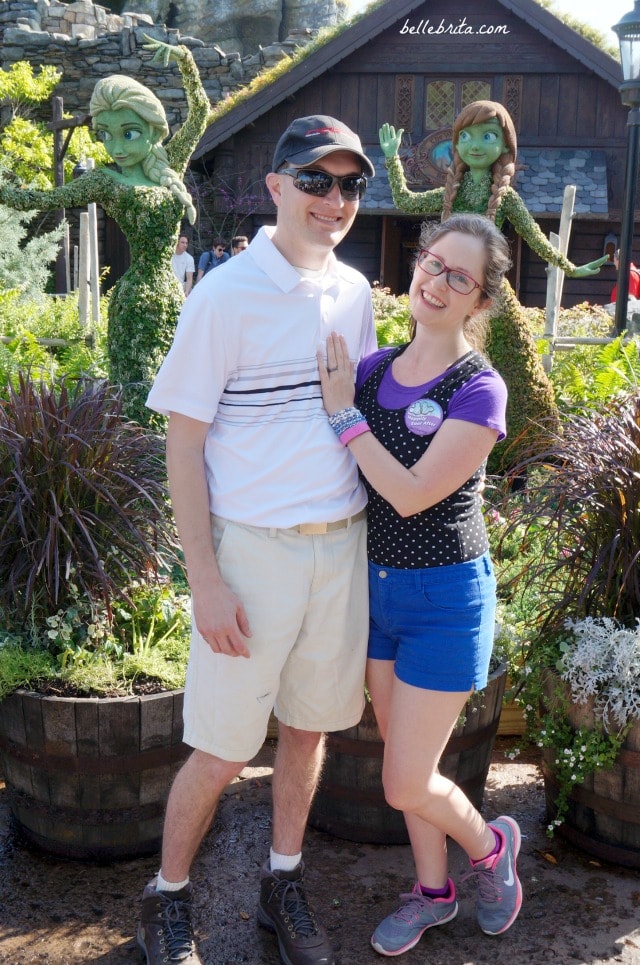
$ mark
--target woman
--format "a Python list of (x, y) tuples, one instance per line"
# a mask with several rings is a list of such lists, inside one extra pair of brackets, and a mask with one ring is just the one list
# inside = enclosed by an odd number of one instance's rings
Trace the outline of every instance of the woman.
[(99, 168), (66, 185), (47, 191), (21, 189), (0, 181), (0, 202), (19, 210), (50, 210), (62, 207), (80, 207), (96, 201), (118, 222), (130, 245), (131, 266), (113, 287), (109, 302), (108, 349), (111, 381), (126, 385), (126, 405), (129, 416), (147, 422), (149, 413), (144, 404), (150, 384), (171, 343), (183, 297), (170, 263), (184, 211), (192, 224), (195, 220), (195, 209), (182, 179), (187, 163), (205, 128), (210, 106), (190, 51), (185, 46), (172, 46), (153, 40), (144, 46), (154, 52), (154, 59), (166, 64), (177, 60), (184, 82), (190, 112), (184, 125), (164, 147), (162, 141), (170, 134), (163, 105), (148, 88), (123, 75), (111, 75), (97, 82), (90, 104), (93, 128), (114, 162), (114, 166)]
[[(515, 171), (517, 139), (512, 119), (502, 104), (491, 101), (476, 101), (464, 108), (455, 120), (452, 137), (453, 159), (444, 186), (423, 192), (413, 192), (408, 189), (398, 152), (403, 131), (384, 123), (380, 130), (380, 143), (385, 157), (394, 203), (401, 210), (418, 215), (441, 214), (443, 222), (454, 212), (472, 212), (487, 215), (500, 229), (507, 219), (530, 248), (546, 262), (558, 266), (570, 277), (583, 277), (596, 274), (607, 256), (578, 268), (549, 242), (511, 184)], [(502, 444), (494, 451), (490, 465), (491, 470), (506, 468), (518, 461), (518, 448), (531, 446), (531, 433), (535, 432), (543, 444), (546, 434), (539, 424), (554, 425), (557, 416), (552, 387), (545, 373), (525, 315), (510, 285), (505, 281), (492, 311), (487, 348), (492, 362), (504, 377), (509, 390), (508, 425), (512, 441), (509, 451)]]
[(478, 215), (453, 215), (446, 223), (424, 229), (408, 298), (414, 325), (409, 344), (380, 351), (360, 362), (356, 384), (358, 409), (354, 408), (353, 372), (344, 340), (334, 333), (327, 342), (327, 361), (318, 360), (324, 402), (333, 428), (356, 459), (368, 490), (370, 625), (367, 682), (384, 745), (383, 781), (387, 802), (404, 813), (419, 879), (410, 894), (402, 896), (401, 907), (378, 926), (371, 940), (381, 955), (398, 955), (414, 946), (428, 927), (450, 921), (457, 913), (455, 887), (447, 871), (446, 838), (448, 834), (466, 850), (479, 883), (477, 914), (482, 931), (497, 935), (512, 925), (521, 905), (521, 888), (514, 868), (521, 838), (516, 821), (504, 816), (487, 825), (458, 787), (437, 772), (440, 756), (471, 692), (486, 685), (493, 638), (495, 585), (481, 507), (481, 487), (487, 456), (505, 430), (506, 388), (501, 378), (476, 349), (477, 324), (496, 296), (509, 263), (507, 243), (493, 223)]

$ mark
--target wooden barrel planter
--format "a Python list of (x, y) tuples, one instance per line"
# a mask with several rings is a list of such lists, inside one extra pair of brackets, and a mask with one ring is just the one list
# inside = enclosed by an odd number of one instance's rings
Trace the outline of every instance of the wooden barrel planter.
[[(327, 753), (322, 778), (312, 806), (309, 823), (312, 827), (351, 841), (388, 844), (408, 844), (408, 837), (402, 813), (391, 808), (385, 801), (382, 785), (383, 743), (380, 736), (371, 704), (367, 702), (361, 722), (357, 726), (327, 735)], [(506, 665), (502, 664), (491, 673), (486, 688), (472, 696), (467, 703), (465, 714), (451, 736), (440, 762), (440, 772), (451, 779), (463, 789), (476, 808), (481, 809), (485, 785), (501, 711), (506, 678)]]
[(183, 689), (148, 696), (113, 698), (56, 698), (19, 690), (0, 703), (0, 753), (11, 811), (20, 831), (31, 842), (54, 855), (82, 860), (127, 858), (153, 853), (160, 847), (165, 803), (174, 774), (190, 750), (182, 742)]
[[(631, 727), (612, 769), (597, 771), (587, 777), (584, 784), (573, 787), (570, 796), (568, 813), (556, 832), (572, 844), (591, 856), (624, 867), (640, 869), (640, 722)], [(544, 748), (542, 764), (548, 818), (554, 820), (556, 813), (555, 802), (559, 789), (552, 767), (558, 753), (552, 748)], [(569, 713), (570, 724), (577, 730), (582, 726), (592, 727), (595, 719), (591, 705), (572, 704)]]
[(507, 674), (502, 710), (497, 735), (500, 736), (523, 736), (526, 732), (526, 719), (524, 715), (524, 710), (521, 704), (517, 703), (513, 696), (515, 691), (514, 685), (509, 674)]

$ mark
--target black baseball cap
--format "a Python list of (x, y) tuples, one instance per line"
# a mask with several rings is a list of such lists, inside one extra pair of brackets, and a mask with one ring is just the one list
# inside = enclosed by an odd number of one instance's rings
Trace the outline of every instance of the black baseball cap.
[(347, 151), (357, 155), (361, 162), (364, 174), (373, 177), (375, 173), (374, 167), (364, 152), (359, 137), (342, 122), (332, 117), (324, 115), (313, 115), (295, 119), (280, 137), (275, 149), (272, 171), (276, 172), (287, 161), (296, 166), (303, 167), (310, 165), (326, 156), (339, 151)]

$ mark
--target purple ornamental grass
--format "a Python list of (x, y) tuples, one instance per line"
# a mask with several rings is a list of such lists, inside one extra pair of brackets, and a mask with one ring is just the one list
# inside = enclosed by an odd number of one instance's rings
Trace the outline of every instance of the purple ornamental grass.
[(526, 475), (526, 485), (521, 497), (508, 496), (503, 514), (510, 519), (509, 533), (513, 534), (520, 526), (524, 528), (524, 545), (533, 537), (541, 548), (533, 562), (528, 561), (515, 579), (522, 586), (536, 585), (544, 590), (541, 618), (552, 629), (562, 629), (566, 618), (611, 617), (626, 627), (633, 627), (640, 612), (640, 394), (632, 392), (611, 401), (604, 411), (587, 415), (570, 415), (553, 435), (545, 451), (527, 458), (513, 470), (516, 475)]
[(123, 417), (121, 393), (110, 384), (79, 381), (75, 384), (34, 382), (23, 374), (0, 405), (0, 606), (6, 626), (41, 625), (48, 615), (74, 603), (72, 583), (95, 605), (104, 604), (110, 614), (112, 599), (128, 599), (127, 590), (135, 579), (147, 579), (175, 562), (176, 543), (165, 481), (164, 442), (157, 434)]

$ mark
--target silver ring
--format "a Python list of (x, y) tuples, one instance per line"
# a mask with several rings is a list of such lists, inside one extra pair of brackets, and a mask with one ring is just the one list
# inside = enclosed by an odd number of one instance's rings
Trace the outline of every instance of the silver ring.
[(336, 371), (337, 371), (337, 367), (331, 368), (327, 367), (327, 372), (330, 373)]

